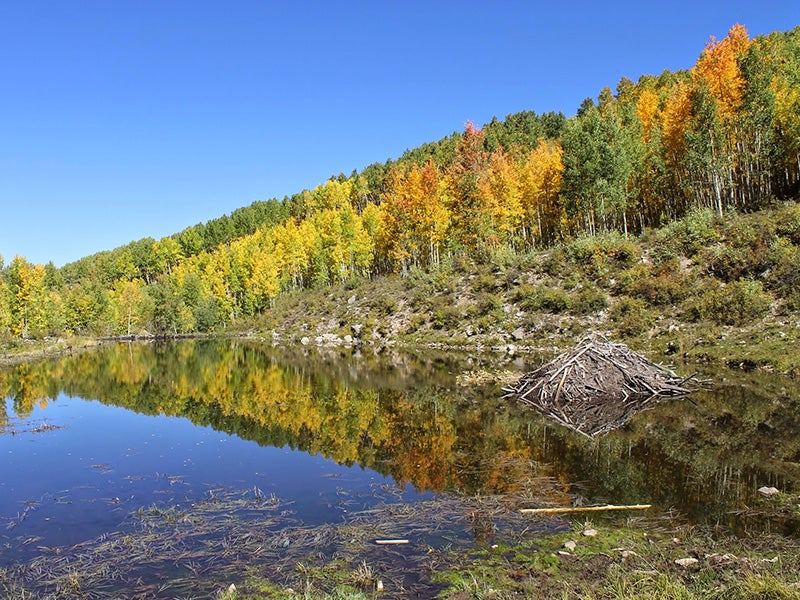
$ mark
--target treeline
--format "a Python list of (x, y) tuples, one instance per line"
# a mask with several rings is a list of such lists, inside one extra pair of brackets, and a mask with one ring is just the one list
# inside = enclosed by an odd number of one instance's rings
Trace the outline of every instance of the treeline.
[(469, 123), (463, 132), (409, 151), (395, 161), (371, 165), (362, 172), (339, 176), (288, 198), (258, 203), (160, 240), (146, 239), (57, 268), (31, 264), (18, 256), (0, 270), (0, 331), (8, 336), (39, 336), (70, 332), (101, 334), (171, 333), (215, 330), (266, 310), (280, 293), (415, 268), (436, 267), (444, 258), (461, 255), (487, 256), (499, 247), (518, 252), (547, 246), (575, 236), (610, 231), (634, 233), (678, 219), (694, 208), (708, 207), (717, 212), (757, 210), (778, 199), (797, 197), (800, 186), (800, 28), (751, 40), (743, 26), (735, 25), (723, 40), (711, 40), (690, 70), (620, 81), (615, 91), (603, 89), (596, 100), (586, 99), (574, 117), (524, 112), (478, 127)]

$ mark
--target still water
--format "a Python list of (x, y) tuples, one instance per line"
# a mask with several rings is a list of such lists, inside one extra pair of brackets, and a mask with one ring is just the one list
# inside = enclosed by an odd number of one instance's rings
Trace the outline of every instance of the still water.
[[(738, 531), (799, 531), (797, 522), (777, 522), (764, 515), (743, 516), (764, 484), (792, 493), (800, 488), (800, 395), (797, 383), (773, 376), (710, 374), (715, 388), (641, 413), (623, 428), (593, 442), (500, 399), (500, 383), (471, 375), (496, 368), (519, 372), (537, 365), (537, 358), (506, 359), (432, 355), (298, 352), (294, 354), (249, 342), (189, 341), (167, 344), (113, 344), (92, 352), (0, 371), (0, 568), (9, 568), (132, 528), (131, 517), (233, 497), (271, 508), (274, 527), (311, 527), (344, 522), (350, 515), (387, 502), (411, 504), (451, 495), (535, 495), (538, 505), (579, 503), (651, 504), (697, 522), (720, 523)], [(473, 544), (488, 540), (454, 523), (454, 532), (440, 532), (439, 543)]]

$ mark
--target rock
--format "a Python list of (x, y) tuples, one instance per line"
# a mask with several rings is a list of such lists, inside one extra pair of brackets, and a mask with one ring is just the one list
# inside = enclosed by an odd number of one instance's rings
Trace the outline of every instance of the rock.
[(356, 301), (356, 296), (355, 294), (348, 298), (347, 303), (349, 305), (351, 305), (355, 303)]
[(757, 490), (762, 495), (767, 497), (779, 494), (779, 490), (774, 487), (763, 486)]
[(699, 561), (698, 559), (690, 557), (678, 559), (674, 561), (677, 565), (684, 567), (688, 567), (698, 563)]
[(348, 334), (344, 336), (343, 340), (345, 344), (350, 345), (353, 343), (353, 337), (350, 335)]
[(513, 344), (509, 344), (505, 346), (505, 352), (510, 355), (516, 354), (515, 353), (518, 347)]
[(300, 343), (303, 345), (308, 345), (310, 342), (310, 338), (306, 336), (305, 336), (301, 338)]
[(363, 325), (361, 324), (354, 324), (350, 327), (354, 337), (360, 337), (361, 333), (363, 329)]
[(474, 330), (472, 326), (470, 325), (469, 324), (466, 328), (465, 333), (467, 337), (472, 337), (474, 334)]
[(591, 529), (587, 529), (582, 532), (584, 536), (590, 537), (594, 537), (597, 536), (598, 532), (594, 529), (589, 528)]
[(571, 540), (564, 543), (564, 547), (571, 552), (575, 551), (577, 545), (575, 541)]
[(524, 331), (522, 327), (515, 329), (511, 334), (512, 338), (517, 341), (521, 341), (524, 337)]

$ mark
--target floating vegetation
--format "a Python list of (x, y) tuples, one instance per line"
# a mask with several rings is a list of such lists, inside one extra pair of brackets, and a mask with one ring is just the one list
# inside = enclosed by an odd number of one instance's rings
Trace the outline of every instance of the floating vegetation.
[(63, 426), (50, 424), (45, 421), (39, 422), (26, 422), (13, 423), (4, 425), (0, 424), (0, 434), (12, 435), (17, 435), (29, 433), (43, 433), (63, 429)]
[[(246, 589), (248, 577), (271, 581), (286, 588), (312, 585), (321, 592), (346, 582), (363, 591), (375, 590), (379, 580), (386, 599), (412, 593), (428, 595), (441, 588), (425, 576), (437, 568), (437, 548), (449, 549), (500, 540), (511, 543), (533, 535), (547, 535), (559, 527), (553, 520), (522, 517), (516, 509), (535, 500), (530, 497), (487, 496), (481, 497), (442, 496), (415, 503), (402, 502), (398, 488), (375, 485), (372, 493), (382, 502), (370, 509), (345, 511), (344, 521), (308, 527), (297, 519), (290, 503), (256, 487), (243, 491), (213, 489), (200, 501), (141, 507), (129, 515), (122, 529), (70, 547), (37, 547), (38, 555), (31, 560), (0, 569), (0, 593), (1, 597), (35, 598), (141, 598), (208, 597), (234, 582), (238, 589)], [(342, 504), (352, 509), (361, 503), (342, 490)]]

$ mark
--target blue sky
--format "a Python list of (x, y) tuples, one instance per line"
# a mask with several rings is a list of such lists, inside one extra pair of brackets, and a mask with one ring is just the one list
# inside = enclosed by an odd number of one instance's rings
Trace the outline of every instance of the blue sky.
[(691, 67), (711, 35), (721, 38), (738, 21), (754, 36), (800, 26), (800, 4), (796, 0), (632, 2), (452, 1), (383, 0), (343, 2), (164, 0), (10, 0), (0, 4), (0, 254), (7, 265), (16, 254), (42, 264), (51, 260), (58, 265), (147, 236), (159, 238), (261, 199), (278, 198), (318, 185), (330, 176), (400, 156), (404, 150), (460, 130), (468, 119), (478, 124), (522, 110), (574, 112), (585, 97), (595, 97), (605, 85), (613, 89), (621, 78)]

